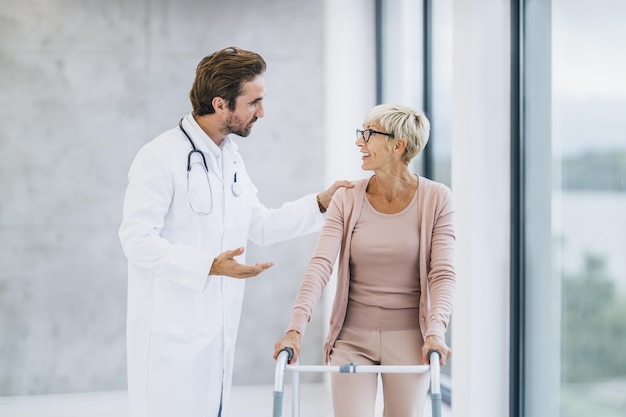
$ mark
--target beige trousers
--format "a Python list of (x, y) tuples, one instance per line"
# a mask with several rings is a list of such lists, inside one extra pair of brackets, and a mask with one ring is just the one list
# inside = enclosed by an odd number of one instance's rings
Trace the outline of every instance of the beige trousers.
[[(361, 365), (422, 365), (421, 349), (423, 344), (423, 338), (420, 330), (382, 331), (365, 330), (352, 327), (343, 327), (331, 353), (330, 364), (335, 366), (351, 362)], [(331, 373), (331, 382), (334, 417), (374, 417), (378, 384), (378, 375), (373, 373), (349, 374)], [(381, 374), (384, 403), (384, 417), (422, 417), (430, 380), (430, 374)]]

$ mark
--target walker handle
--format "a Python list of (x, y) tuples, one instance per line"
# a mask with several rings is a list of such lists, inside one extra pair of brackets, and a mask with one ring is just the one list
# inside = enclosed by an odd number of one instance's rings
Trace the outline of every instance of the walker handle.
[(286, 367), (288, 363), (294, 355), (294, 352), (292, 348), (287, 347), (280, 350), (277, 356), (275, 374), (275, 382), (273, 395), (274, 399), (273, 410), (273, 417), (282, 417), (282, 407), (284, 388), (284, 375)]
[(437, 354), (437, 361), (438, 363), (441, 357), (442, 356), (440, 351), (436, 349), (430, 349), (427, 356), (431, 362), (432, 365), (432, 356), (433, 354)]
[(441, 417), (441, 406), (442, 398), (440, 380), (440, 364), (441, 352), (435, 349), (433, 349), (428, 352), (428, 357), (430, 362), (431, 380), (431, 384), (430, 391), (431, 389), (432, 412), (432, 417)]
[(282, 349), (281, 350), (279, 353), (280, 355), (280, 352), (285, 351), (288, 353), (288, 363), (291, 360), (294, 354), (294, 350), (290, 347), (286, 347)]

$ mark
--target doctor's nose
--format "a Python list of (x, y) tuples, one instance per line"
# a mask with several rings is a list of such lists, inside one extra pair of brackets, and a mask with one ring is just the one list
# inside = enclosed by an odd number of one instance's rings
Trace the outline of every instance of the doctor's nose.
[(262, 101), (261, 103), (260, 102), (255, 113), (255, 116), (258, 118), (260, 118), (264, 117), (264, 109)]

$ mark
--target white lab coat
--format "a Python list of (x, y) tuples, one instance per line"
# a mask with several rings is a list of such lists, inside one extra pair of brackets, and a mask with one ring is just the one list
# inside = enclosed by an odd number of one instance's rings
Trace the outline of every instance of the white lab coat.
[[(276, 209), (268, 209), (259, 202), (256, 189), (249, 178), (236, 144), (228, 137), (220, 150), (199, 127), (191, 115), (186, 115), (182, 125), (206, 157), (211, 185), (212, 211), (209, 215), (196, 214), (191, 210), (187, 190), (187, 156), (192, 147), (178, 127), (163, 133), (140, 150), (131, 166), (119, 236), (128, 261), (127, 343), (129, 404), (131, 417), (227, 417), (236, 339), (246, 281), (222, 276), (207, 276), (214, 258), (224, 251), (247, 245), (248, 239), (260, 245), (266, 245), (317, 231), (321, 228), (324, 217), (319, 212), (314, 194), (310, 195)], [(231, 190), (236, 172), (242, 193), (236, 197)], [(207, 189), (190, 190), (203, 195), (208, 198)], [(245, 264), (245, 253), (238, 260)], [(191, 159), (201, 161), (196, 153)]]

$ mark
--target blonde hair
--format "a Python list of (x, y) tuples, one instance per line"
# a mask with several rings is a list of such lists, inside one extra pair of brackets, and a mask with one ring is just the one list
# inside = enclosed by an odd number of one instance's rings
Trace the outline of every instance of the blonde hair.
[(364, 125), (377, 123), (384, 132), (393, 133), (394, 138), (387, 137), (387, 143), (391, 145), (397, 140), (404, 138), (408, 142), (402, 157), (404, 163), (409, 164), (412, 159), (422, 151), (428, 142), (430, 131), (430, 123), (428, 119), (424, 114), (404, 105), (381, 104), (376, 106), (369, 110), (364, 119)]

